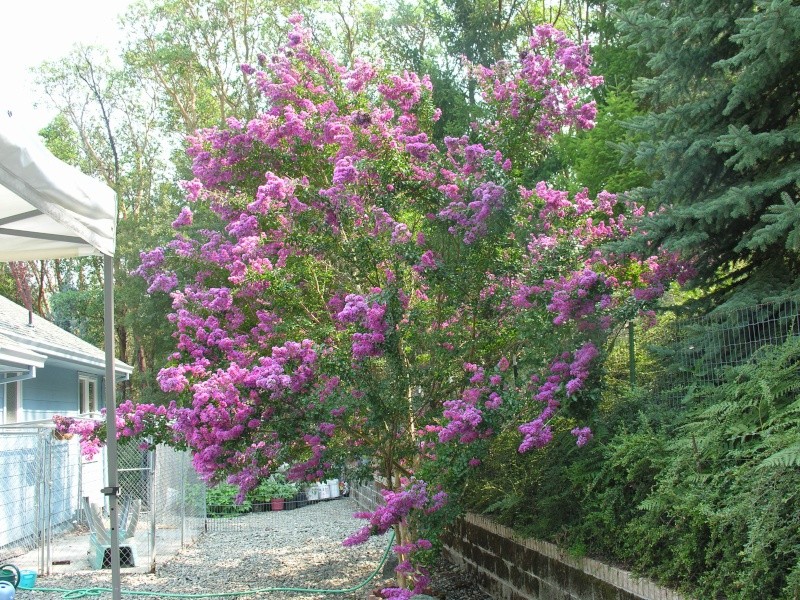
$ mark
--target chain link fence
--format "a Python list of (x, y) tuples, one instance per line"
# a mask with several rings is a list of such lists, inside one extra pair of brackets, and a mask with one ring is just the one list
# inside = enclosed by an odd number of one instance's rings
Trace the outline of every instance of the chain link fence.
[(81, 503), (82, 497), (101, 498), (105, 461), (100, 458), (88, 461), (81, 458), (77, 443), (59, 438), (52, 428), (18, 427), (2, 427), (0, 431), (0, 560), (5, 561), (12, 557), (27, 554), (35, 557), (36, 566), (40, 573), (49, 573), (51, 564), (63, 561), (54, 550), (54, 540), (59, 536), (80, 526), (83, 522)]
[[(109, 559), (107, 510), (106, 499), (102, 494), (107, 466), (105, 449), (91, 460), (81, 455), (77, 438), (62, 439), (50, 425), (40, 424), (36, 426), (0, 426), (0, 564), (11, 561), (44, 576), (65, 570), (107, 567)], [(121, 553), (123, 566), (155, 571), (157, 559), (171, 555), (195, 540), (205, 529), (205, 489), (192, 468), (186, 452), (177, 452), (164, 446), (145, 451), (134, 444), (119, 444), (120, 513)]]

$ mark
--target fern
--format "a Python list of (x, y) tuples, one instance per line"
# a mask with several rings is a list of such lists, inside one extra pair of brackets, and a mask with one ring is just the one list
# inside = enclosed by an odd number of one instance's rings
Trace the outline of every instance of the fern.
[(509, 511), (515, 511), (519, 509), (521, 505), (525, 504), (528, 500), (521, 496), (513, 493), (512, 492), (487, 506), (483, 511), (484, 514), (503, 514)]
[(771, 455), (762, 461), (759, 468), (792, 467), (800, 467), (800, 442), (797, 442), (792, 445), (781, 450)]
[(651, 512), (660, 512), (665, 511), (669, 508), (671, 504), (668, 499), (662, 496), (651, 496), (640, 502), (637, 508), (644, 511)]

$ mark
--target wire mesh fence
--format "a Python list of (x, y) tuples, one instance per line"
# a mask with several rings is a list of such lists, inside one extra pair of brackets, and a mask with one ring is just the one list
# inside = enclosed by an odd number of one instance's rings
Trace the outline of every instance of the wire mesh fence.
[(800, 304), (797, 298), (787, 298), (773, 302), (715, 312), (703, 317), (689, 320), (680, 323), (675, 350), (676, 363), (683, 382), (710, 385), (719, 383), (723, 372), (726, 368), (742, 364), (750, 359), (758, 349), (768, 345), (781, 345), (790, 336), (800, 334)]
[(380, 484), (376, 481), (371, 482), (358, 482), (351, 485), (351, 495), (354, 502), (362, 511), (373, 512), (378, 506), (383, 505), (385, 501), (380, 491)]
[[(339, 500), (350, 497), (351, 491), (349, 483), (338, 479), (334, 479), (321, 482), (304, 484), (295, 488), (291, 497), (277, 498), (268, 497), (256, 490), (240, 502), (236, 499), (238, 488), (224, 483), (209, 489), (207, 495), (205, 531), (245, 531), (254, 526), (260, 527), (265, 519), (279, 519), (287, 511), (298, 510), (324, 502)], [(258, 521), (248, 517), (253, 513), (264, 513)]]
[[(102, 494), (107, 466), (105, 449), (91, 460), (82, 456), (77, 439), (65, 439), (47, 425), (0, 427), (0, 562), (11, 561), (44, 575), (65, 570), (109, 567), (110, 558), (110, 538), (106, 497)], [(121, 493), (120, 498), (119, 526), (122, 566), (154, 570), (157, 557), (170, 555), (194, 541), (205, 528), (205, 489), (190, 466), (186, 453), (160, 447), (153, 451), (143, 450), (133, 444), (121, 444), (119, 455)]]
[[(108, 568), (111, 560), (107, 501), (101, 491), (105, 484), (107, 465), (105, 448), (92, 460), (81, 456), (78, 439), (57, 438), (52, 426), (41, 424), (30, 427), (0, 427), (0, 561), (11, 561), (27, 569), (34, 569), (42, 576), (78, 570)], [(134, 443), (121, 443), (118, 449), (120, 566), (139, 572), (155, 571), (160, 563), (197, 539), (202, 533), (215, 531), (248, 532), (269, 522), (280, 523), (282, 516), (296, 510), (349, 497), (350, 489), (347, 482), (336, 479), (305, 485), (296, 489), (290, 498), (251, 497), (241, 504), (235, 501), (236, 489), (230, 485), (224, 502), (197, 477), (187, 453), (160, 446), (153, 450), (143, 449)], [(257, 520), (253, 513), (262, 513)]]
[(0, 430), (0, 534), (0, 559), (4, 560), (27, 553), (33, 557), (40, 573), (49, 573), (51, 565), (63, 561), (53, 540), (62, 534), (82, 526), (81, 497), (102, 497), (99, 491), (102, 487), (104, 462), (101, 458), (85, 461), (80, 455), (78, 445), (60, 437), (51, 428), (15, 427)]
[(792, 297), (750, 306), (717, 310), (707, 315), (681, 319), (672, 313), (663, 313), (656, 327), (648, 327), (642, 319), (632, 324), (636, 335), (630, 336), (628, 329), (622, 330), (612, 345), (605, 364), (605, 385), (613, 393), (634, 386), (650, 391), (661, 403), (677, 408), (691, 388), (698, 386), (715, 385), (720, 382), (725, 369), (742, 364), (751, 359), (758, 350), (768, 345), (781, 345), (791, 336), (800, 334), (800, 299)]
[(150, 521), (151, 527), (152, 551), (150, 559), (154, 569), (157, 557), (169, 555), (192, 543), (205, 531), (206, 513), (206, 487), (192, 467), (188, 452), (175, 450), (166, 446), (158, 446), (151, 456), (151, 463), (153, 467), (152, 502), (148, 505), (152, 515)]

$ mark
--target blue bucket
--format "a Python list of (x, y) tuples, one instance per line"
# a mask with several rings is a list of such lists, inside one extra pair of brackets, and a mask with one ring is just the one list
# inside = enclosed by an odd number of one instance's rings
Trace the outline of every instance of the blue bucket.
[(37, 576), (36, 571), (30, 570), (20, 570), (20, 576), (19, 587), (24, 588), (30, 589), (34, 588)]

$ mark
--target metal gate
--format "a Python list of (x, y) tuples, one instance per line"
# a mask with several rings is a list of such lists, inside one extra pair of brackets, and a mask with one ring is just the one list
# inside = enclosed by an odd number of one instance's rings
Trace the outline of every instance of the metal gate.
[[(0, 563), (12, 560), (35, 570), (41, 575), (48, 575), (83, 563), (88, 568), (87, 550), (92, 551), (88, 511), (93, 506), (100, 524), (106, 516), (107, 508), (101, 490), (105, 485), (106, 464), (105, 449), (92, 459), (82, 458), (77, 438), (65, 439), (55, 434), (52, 425), (31, 426), (0, 426)], [(141, 570), (154, 570), (159, 558), (173, 554), (182, 547), (192, 543), (205, 527), (205, 488), (191, 467), (187, 453), (160, 446), (154, 450), (144, 450), (132, 443), (119, 445), (119, 477), (121, 488), (121, 506), (136, 507), (136, 531), (130, 543), (135, 545), (135, 566)]]

